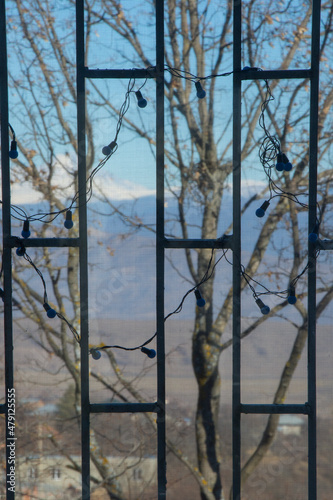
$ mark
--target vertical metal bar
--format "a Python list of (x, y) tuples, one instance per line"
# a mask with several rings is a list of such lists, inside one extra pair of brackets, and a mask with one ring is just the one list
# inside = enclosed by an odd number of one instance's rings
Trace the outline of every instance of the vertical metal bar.
[(86, 120), (85, 97), (85, 79), (84, 74), (85, 56), (84, 39), (85, 41), (84, 26), (84, 0), (76, 0), (76, 46), (77, 68), (77, 111), (78, 177), (79, 199), (79, 226), (80, 244), (79, 248), (80, 254), (80, 303), (81, 363), (81, 431), (82, 475), (82, 499), (86, 500), (90, 500), (90, 438), (89, 405), (89, 343), (88, 338), (89, 334), (88, 311), (88, 256), (87, 233), (86, 172), (86, 143), (85, 124)]
[(241, 68), (241, 2), (235, 0), (233, 12), (234, 16), (233, 23), (233, 42), (234, 46), (233, 55), (233, 68), (234, 72), (233, 77), (233, 358), (232, 393), (233, 427), (232, 435), (233, 443), (233, 500), (239, 500), (241, 496), (241, 386), (241, 346), (240, 342), (241, 326), (241, 283), (240, 279), (241, 245), (241, 142), (241, 80), (239, 71)]
[(166, 438), (165, 405), (165, 342), (164, 319), (164, 0), (157, 0), (156, 3), (156, 143), (156, 226), (157, 230), (156, 237), (156, 304), (157, 326), (157, 397), (159, 409), (157, 420), (157, 432), (158, 482), (158, 500), (166, 499), (166, 448), (165, 444)]
[[(316, 257), (315, 259), (316, 250), (313, 244), (309, 243), (309, 261), (311, 265), (308, 276), (308, 400), (310, 407), (310, 412), (308, 420), (308, 500), (316, 500), (317, 496), (317, 452), (316, 397)], [(310, 101), (310, 129), (309, 152), (309, 234), (315, 225), (317, 214), (317, 169), (318, 147), (318, 114), (319, 80), (320, 40), (320, 16), (321, 4), (320, 0), (314, 0), (312, 8), (312, 30), (311, 53), (311, 70), (312, 74), (311, 78)]]
[(12, 312), (12, 262), (11, 249), (8, 243), (11, 232), (11, 217), (10, 212), (11, 197), (10, 178), (9, 157), (8, 153), (9, 145), (8, 106), (8, 78), (7, 55), (6, 24), (6, 13), (5, 0), (0, 0), (0, 42), (1, 46), (0, 55), (0, 84), (1, 100), (0, 104), (1, 116), (1, 161), (2, 183), (2, 214), (3, 248), (2, 262), (3, 268), (4, 300), (4, 334), (5, 368), (6, 406), (5, 424), (6, 428), (5, 432), (6, 440), (5, 444), (6, 450), (6, 496), (7, 500), (14, 500), (15, 496), (15, 488), (13, 489), (8, 481), (9, 477), (10, 457), (10, 445), (15, 446), (15, 436), (13, 436), (8, 424), (8, 403), (9, 395), (13, 393), (14, 386), (13, 365), (13, 335)]

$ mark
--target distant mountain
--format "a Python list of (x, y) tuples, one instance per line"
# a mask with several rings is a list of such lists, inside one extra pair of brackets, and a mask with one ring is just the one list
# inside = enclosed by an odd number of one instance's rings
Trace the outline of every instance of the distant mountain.
[[(128, 318), (129, 314), (137, 320), (147, 320), (155, 317), (156, 278), (155, 273), (155, 221), (156, 201), (154, 196), (147, 196), (132, 200), (111, 201), (110, 205), (93, 200), (88, 206), (89, 262), (89, 292), (90, 314), (91, 318), (106, 317)], [(187, 290), (194, 286), (188, 271), (184, 249), (166, 250), (165, 274), (166, 278), (165, 291), (165, 310), (167, 314), (176, 308)], [(284, 273), (292, 256), (288, 251), (290, 244), (283, 220), (281, 226), (274, 235), (267, 250), (265, 259), (271, 271), (279, 271)], [(245, 265), (254, 247), (264, 221), (255, 217), (255, 210), (263, 202), (260, 200), (253, 203), (242, 217), (242, 261)], [(215, 306), (218, 311), (231, 284), (231, 266), (224, 258), (216, 269), (215, 292)], [(171, 237), (180, 237), (176, 199), (169, 195), (165, 200), (166, 236)], [(190, 238), (200, 238), (201, 234), (200, 228), (202, 216), (200, 205), (193, 202), (193, 206), (184, 206), (187, 217)], [(218, 235), (222, 235), (229, 229), (232, 234), (232, 194), (226, 190), (222, 204)], [(243, 296), (243, 314), (247, 317), (260, 314), (249, 290)], [(193, 293), (186, 300), (181, 315), (185, 319), (192, 318), (195, 305)], [(61, 248), (50, 252), (59, 259), (59, 265), (65, 265), (65, 254)], [(41, 205), (31, 205), (24, 208), (29, 215), (44, 210)], [(258, 278), (269, 288), (274, 285), (262, 267), (263, 274)], [(52, 224), (61, 228), (65, 217), (61, 214)], [(306, 213), (300, 222), (300, 227), (304, 229), (304, 235), (306, 239)], [(267, 297), (267, 303), (272, 306), (279, 300), (275, 297)], [(29, 278), (35, 281), (37, 287), (41, 285), (37, 274)], [(39, 227), (40, 222), (31, 222), (32, 237), (34, 233), (34, 227)], [(281, 281), (280, 289), (286, 289), (289, 284)], [(19, 225), (12, 233), (20, 235), (21, 228)], [(232, 263), (232, 254), (229, 250), (227, 257)], [(29, 248), (29, 254), (34, 255), (35, 250)], [(274, 202), (268, 209), (274, 211)], [(243, 198), (242, 205), (249, 199)], [(192, 256), (195, 262), (195, 251)], [(222, 252), (217, 252), (218, 258)]]

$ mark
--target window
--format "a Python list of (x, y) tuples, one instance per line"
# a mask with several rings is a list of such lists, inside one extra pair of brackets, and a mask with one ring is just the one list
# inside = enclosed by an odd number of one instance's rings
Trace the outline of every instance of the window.
[[(74, 352), (76, 365), (72, 367), (76, 377), (76, 385), (70, 388), (73, 398), (68, 397), (66, 403), (82, 392), (73, 405), (62, 404), (62, 414), (66, 416), (68, 422), (80, 421), (81, 425), (80, 444), (75, 448), (78, 464), (81, 458), (81, 474), (82, 498), (90, 498), (90, 492), (91, 484), (96, 485), (99, 481), (92, 478), (93, 468), (91, 458), (92, 450), (98, 449), (103, 443), (103, 432), (107, 422), (116, 428), (118, 424), (116, 415), (122, 414), (133, 415), (140, 414), (144, 416), (149, 413), (154, 430), (158, 434), (152, 446), (156, 445), (157, 449), (158, 479), (158, 500), (164, 500), (166, 496), (166, 425), (165, 352), (164, 326), (166, 314), (164, 307), (165, 274), (166, 250), (178, 251), (186, 249), (194, 254), (199, 248), (206, 250), (212, 249), (227, 250), (233, 255), (232, 264), (232, 291), (233, 303), (230, 299), (230, 315), (228, 322), (232, 315), (232, 340), (227, 341), (233, 346), (232, 361), (232, 415), (229, 420), (232, 424), (232, 464), (229, 468), (233, 474), (229, 481), (234, 485), (231, 497), (235, 500), (242, 499), (241, 484), (242, 441), (245, 434), (242, 430), (241, 422), (263, 416), (282, 415), (278, 429), (282, 435), (291, 435), (296, 438), (308, 434), (308, 499), (313, 500), (317, 499), (316, 452), (317, 421), (316, 410), (316, 278), (315, 272), (309, 273), (307, 285), (308, 306), (308, 318), (306, 326), (308, 330), (308, 346), (307, 357), (308, 363), (307, 386), (307, 402), (275, 404), (261, 404), (256, 401), (243, 402), (241, 391), (242, 382), (241, 377), (241, 329), (242, 311), (241, 307), (242, 279), (247, 275), (239, 273), (239, 263), (241, 262), (242, 244), (245, 251), (241, 233), (241, 205), (242, 201), (241, 182), (243, 173), (241, 167), (243, 157), (241, 148), (245, 138), (241, 136), (243, 124), (242, 107), (242, 85), (247, 84), (251, 93), (256, 82), (271, 79), (276, 81), (289, 80), (310, 81), (311, 89), (317, 90), (319, 78), (318, 62), (320, 58), (318, 52), (318, 40), (320, 40), (320, 19), (318, 13), (320, 9), (320, 4), (317, 0), (313, 1), (313, 10), (309, 16), (313, 16), (312, 31), (313, 44), (311, 50), (311, 69), (295, 69), (258, 71), (259, 68), (242, 68), (242, 47), (244, 32), (242, 34), (242, 6), (247, 2), (233, 1), (233, 41), (222, 46), (233, 46), (233, 71), (227, 74), (232, 74), (233, 105), (230, 109), (230, 115), (233, 121), (233, 139), (227, 140), (233, 149), (230, 162), (229, 181), (232, 176), (233, 213), (231, 226), (233, 233), (225, 238), (201, 240), (193, 238), (167, 237), (166, 234), (178, 234), (166, 231), (164, 209), (170, 209), (172, 203), (164, 200), (166, 180), (165, 173), (168, 167), (165, 152), (164, 108), (166, 91), (173, 96), (179, 92), (179, 87), (176, 78), (180, 77), (185, 78), (189, 86), (193, 76), (190, 72), (186, 71), (170, 73), (165, 88), (165, 40), (172, 37), (164, 35), (165, 20), (164, 15), (168, 2), (161, 0), (146, 3), (155, 6), (149, 14), (154, 17), (156, 40), (150, 44), (156, 48), (152, 54), (152, 65), (149, 69), (143, 68), (114, 69), (110, 68), (104, 69), (89, 67), (89, 57), (95, 57), (97, 52), (87, 55), (85, 51), (85, 16), (89, 17), (94, 8), (90, 13), (85, 12), (87, 2), (78, 0), (69, 3), (76, 5), (77, 88), (72, 92), (71, 101), (77, 103), (77, 135), (74, 141), (78, 151), (78, 170), (73, 177), (78, 183), (78, 195), (72, 204), (79, 214), (80, 226), (77, 238), (32, 238), (20, 246), (18, 239), (11, 236), (11, 220), (13, 207), (10, 203), (11, 184), (16, 182), (10, 176), (9, 160), (6, 154), (1, 154), (2, 168), (2, 182), (3, 200), (1, 201), (3, 230), (3, 249), (2, 270), (5, 293), (4, 327), (5, 346), (6, 387), (11, 391), (14, 387), (14, 374), (15, 370), (13, 352), (13, 305), (19, 309), (20, 304), (12, 298), (12, 254), (15, 247), (24, 254), (25, 247), (54, 248), (58, 249), (62, 247), (77, 248), (79, 255), (78, 290), (75, 290), (75, 307), (81, 310), (75, 314), (81, 319), (76, 322), (80, 325), (80, 336), (76, 336), (70, 347)], [(87, 115), (86, 109), (87, 97), (86, 81), (90, 83), (108, 79), (124, 88), (132, 82), (152, 81), (156, 82), (156, 98), (153, 108), (156, 115), (156, 138), (149, 143), (155, 146), (154, 154), (156, 161), (156, 192), (154, 184), (154, 196), (156, 194), (156, 237), (154, 241), (156, 248), (153, 252), (155, 261), (156, 279), (151, 280), (156, 288), (156, 303), (152, 314), (156, 313), (156, 345), (157, 349), (156, 390), (156, 400), (141, 402), (140, 398), (133, 397), (134, 402), (117, 387), (122, 373), (118, 370), (119, 377), (112, 388), (114, 392), (113, 397), (108, 397), (107, 402), (91, 402), (90, 384), (92, 371), (89, 362), (91, 358), (98, 360), (102, 355), (98, 349), (91, 348), (89, 342), (89, 323), (88, 312), (89, 308), (88, 271), (89, 266), (88, 255), (88, 240), (87, 197), (91, 194), (87, 188), (87, 155), (86, 139), (89, 134), (93, 136), (95, 131), (87, 130)], [(308, 227), (312, 224), (314, 237), (317, 238), (319, 223), (316, 218), (317, 198), (317, 167), (318, 105), (316, 93), (311, 91), (309, 108), (303, 115), (309, 115), (309, 156), (310, 170), (308, 186), (302, 185), (304, 189), (308, 187), (309, 195), (309, 218)], [(130, 271), (123, 273), (114, 268), (112, 280), (109, 273), (105, 278), (108, 285), (104, 287), (97, 283), (100, 304), (102, 313), (122, 290), (132, 280)], [(1, 150), (5, 152), (10, 138), (6, 135), (8, 128), (8, 83), (2, 75), (7, 76), (4, 70), (1, 75), (0, 89), (1, 99)], [(193, 162), (193, 173), (203, 183), (218, 185), (214, 176), (210, 180), (209, 164)], [(40, 304), (47, 314), (47, 319), (65, 319), (48, 305), (46, 298), (45, 282), (42, 277), (44, 285), (44, 301), (39, 289), (35, 294)], [(50, 468), (39, 469), (40, 477), (45, 469), (45, 476), (59, 482), (63, 476), (60, 467), (55, 466)], [(176, 426), (175, 431), (185, 433), (191, 429), (192, 416), (187, 418), (182, 418)], [(147, 470), (141, 463), (141, 467), (134, 467), (132, 477), (134, 481), (144, 481), (147, 477)], [(199, 145), (203, 150), (205, 143), (202, 137), (195, 147), (194, 137), (182, 138), (180, 133), (182, 147), (188, 147), (187, 140), (193, 150)], [(123, 428), (125, 437), (130, 435), (131, 443), (136, 443), (135, 425), (131, 426), (126, 422)], [(50, 271), (50, 277), (56, 291), (59, 283), (63, 280), (61, 273)], [(316, 259), (316, 253), (319, 249), (310, 245), (308, 253), (308, 269)], [(130, 23), (126, 24), (125, 31), (127, 38), (132, 39), (135, 47), (136, 34)], [(116, 106), (111, 98), (110, 115), (106, 114), (108, 120), (117, 116), (118, 109), (122, 109), (121, 104)], [(93, 417), (101, 417), (100, 433), (94, 434), (91, 424)], [(259, 14), (258, 31), (266, 24), (270, 24), (275, 21), (268, 15), (262, 19)], [(104, 146), (105, 156), (113, 154), (119, 145), (113, 141), (108, 146)], [(147, 349), (146, 343), (139, 346), (142, 352), (152, 359), (155, 355), (155, 350)], [(8, 403), (0, 405), (0, 413), (5, 414), (7, 419), (7, 424), (10, 424)], [(139, 108), (144, 108), (148, 102), (142, 97), (140, 90), (136, 90)], [(28, 470), (29, 479), (38, 479), (38, 468), (31, 466)], [(123, 19), (124, 13), (121, 6), (116, 2), (118, 10), (114, 26)], [(263, 314), (270, 313), (268, 309), (258, 296), (256, 302)], [(72, 212), (68, 209), (66, 215), (67, 228), (72, 229)], [(202, 111), (206, 105), (202, 102), (199, 114), (201, 123), (209, 120)], [(99, 471), (107, 467), (108, 461), (105, 457), (100, 456)], [(200, 81), (196, 81), (195, 86), (199, 87), (198, 98), (204, 98), (206, 93), (201, 87)], [(124, 459), (125, 448), (121, 442), (118, 446), (120, 456), (119, 463)], [(5, 19), (5, 1), (1, 2), (0, 23)], [(23, 211), (14, 206), (14, 217), (20, 221)], [(12, 142), (11, 158), (16, 159), (15, 133)], [(205, 479), (193, 469), (197, 483), (205, 484)], [(6, 427), (6, 440), (11, 439), (13, 424)], [(220, 75), (213, 74), (199, 79), (205, 81), (216, 81), (215, 77)], [(0, 66), (4, 69), (7, 63), (2, 57), (6, 55), (4, 50), (0, 56)], [(107, 46), (108, 41), (113, 39), (112, 33), (103, 39), (103, 46)], [(184, 169), (184, 178), (189, 177), (187, 165), (179, 161)], [(35, 437), (41, 441), (44, 436), (44, 431), (42, 427), (37, 431), (41, 434)], [(144, 137), (147, 133), (135, 122), (135, 127)], [(61, 106), (65, 108), (69, 104), (64, 100), (56, 113), (61, 114)], [(284, 202), (290, 201), (290, 193), (284, 192)], [(0, 37), (5, 33), (5, 25), (0, 24)], [(189, 192), (196, 194), (196, 188), (191, 187), (192, 180), (189, 184)], [(192, 227), (200, 230), (200, 224), (196, 220)], [(67, 58), (60, 52), (57, 57), (63, 61)], [(28, 305), (31, 293), (23, 296)], [(126, 99), (134, 89), (127, 87)], [(51, 334), (60, 336), (56, 326)], [(290, 290), (291, 299), (295, 299), (295, 290)], [(181, 104), (178, 109), (185, 109), (189, 103)], [(42, 104), (47, 108), (52, 109), (52, 104), (46, 103)], [(56, 349), (50, 348), (49, 353), (51, 358)], [(33, 158), (36, 153), (32, 148), (29, 156)], [(57, 433), (52, 429), (47, 431), (52, 436)], [(186, 463), (185, 457), (180, 453), (178, 457)], [(131, 317), (131, 305), (128, 305), (128, 316)], [(1, 39), (0, 43), (3, 48), (6, 44), (5, 40)], [(12, 498), (11, 492), (7, 490), (7, 499)], [(194, 133), (200, 136), (200, 132), (193, 127)], [(109, 346), (104, 344), (100, 347), (101, 351)], [(176, 155), (168, 156), (175, 162)], [(215, 456), (214, 466), (220, 461)], [(122, 107), (127, 110), (127, 100)], [(254, 33), (249, 29), (250, 39)], [(100, 37), (96, 30), (93, 36)], [(301, 63), (299, 61), (294, 67), (298, 68)], [(99, 376), (95, 371), (94, 376), (97, 380)], [(0, 288), (0, 299), (4, 293)], [(217, 349), (223, 348), (216, 342)], [(189, 51), (193, 49), (192, 44), (191, 40)], [(59, 483), (56, 487), (61, 488), (63, 484)], [(185, 15), (184, 26), (188, 22)], [(114, 88), (109, 90), (111, 97)], [(230, 99), (221, 106), (229, 104)], [(129, 351), (136, 349), (127, 348), (124, 350)], [(80, 469), (73, 467), (75, 473)], [(55, 96), (62, 95), (55, 91)], [(174, 30), (173, 36), (177, 31), (179, 27)], [(229, 183), (226, 177), (223, 182)], [(78, 450), (81, 445), (81, 456)], [(132, 472), (129, 467), (129, 478)], [(192, 64), (190, 56), (188, 64)], [(277, 195), (270, 198), (276, 200)], [(199, 203), (203, 203), (199, 195)], [(48, 465), (56, 463), (52, 460)], [(117, 477), (117, 469), (113, 476)], [(40, 115), (44, 116), (43, 108)], [(128, 148), (131, 141), (127, 140)], [(70, 431), (66, 430), (71, 439)], [(225, 31), (231, 33), (231, 28)], [(206, 14), (202, 12), (202, 19)], [(290, 162), (283, 162), (286, 166)], [(210, 422), (210, 429), (214, 427)], [(294, 122), (297, 126), (297, 117)], [(199, 302), (202, 298), (199, 293)], [(302, 419), (296, 416), (303, 415)], [(292, 106), (297, 105), (291, 101)], [(104, 479), (109, 477), (106, 473)], [(106, 481), (99, 482), (104, 485)], [(212, 21), (207, 22), (207, 27)], [(125, 49), (120, 54), (126, 53)], [(266, 210), (262, 209), (262, 215)], [(81, 307), (77, 304), (81, 301)], [(285, 168), (286, 173), (290, 171)], [(198, 308), (201, 304), (197, 302)], [(81, 407), (79, 403), (81, 396)], [(110, 451), (106, 449), (105, 454)], [(190, 144), (192, 138), (194, 142)]]
[(56, 467), (51, 469), (51, 477), (55, 480), (59, 480), (61, 476), (61, 472), (60, 468), (56, 468)]
[(140, 468), (135, 468), (133, 471), (133, 478), (135, 481), (139, 481), (143, 479), (142, 469)]
[(29, 470), (29, 478), (32, 479), (37, 479), (38, 475), (38, 468), (36, 467), (30, 467)]

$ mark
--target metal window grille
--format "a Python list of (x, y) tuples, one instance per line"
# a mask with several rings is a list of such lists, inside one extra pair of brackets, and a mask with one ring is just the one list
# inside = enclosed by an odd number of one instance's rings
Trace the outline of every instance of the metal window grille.
[[(212, 248), (214, 241), (174, 240), (166, 239), (164, 233), (164, 49), (164, 0), (156, 0), (156, 70), (153, 76), (156, 80), (156, 131), (157, 135), (156, 158), (156, 217), (157, 223), (156, 246), (156, 280), (157, 346), (157, 401), (145, 404), (91, 404), (89, 399), (88, 292), (87, 218), (85, 198), (86, 169), (85, 156), (85, 78), (147, 78), (146, 70), (91, 70), (85, 66), (84, 41), (84, 0), (76, 0), (77, 67), (77, 133), (79, 148), (78, 169), (80, 197), (79, 228), (79, 240), (67, 238), (61, 240), (33, 239), (27, 241), (27, 246), (79, 246), (80, 257), (81, 335), (82, 429), (82, 498), (90, 499), (90, 459), (89, 422), (91, 413), (134, 412), (153, 412), (157, 413), (158, 481), (158, 500), (166, 499), (165, 390), (164, 309), (164, 252), (166, 248)], [(308, 401), (303, 404), (242, 404), (241, 395), (240, 329), (241, 301), (240, 275), (238, 265), (234, 263), (233, 275), (233, 500), (241, 500), (240, 469), (241, 431), (241, 415), (249, 413), (256, 414), (303, 414), (308, 416), (308, 499), (313, 500), (317, 499), (316, 470), (316, 274), (313, 268), (308, 278)], [(240, 209), (241, 187), (241, 93), (242, 81), (260, 78), (275, 79), (309, 79), (311, 84), (310, 99), (310, 131), (309, 228), (313, 228), (316, 220), (318, 100), (319, 72), (320, 0), (314, 0), (312, 20), (312, 49), (310, 69), (265, 71), (259, 74), (255, 71), (233, 72), (233, 231), (231, 248), (237, 258), (241, 253), (241, 214)], [(8, 145), (8, 101), (5, 0), (0, 1), (0, 22), (1, 50), (0, 54), (1, 88), (1, 138), (3, 257), (4, 298), (5, 308), (4, 320), (5, 342), (5, 381), (7, 389), (14, 386), (12, 310), (12, 264), (11, 255), (13, 244), (11, 237), (10, 202), (10, 182), (9, 159), (5, 152)], [(234, 6), (234, 54), (233, 58), (234, 70), (241, 70), (241, 2), (235, 1)], [(8, 401), (0, 407), (0, 412), (8, 417)], [(315, 249), (309, 243), (309, 258), (314, 257)], [(15, 494), (7, 489), (7, 500), (15, 499)], [(7, 467), (10, 453), (7, 449)]]

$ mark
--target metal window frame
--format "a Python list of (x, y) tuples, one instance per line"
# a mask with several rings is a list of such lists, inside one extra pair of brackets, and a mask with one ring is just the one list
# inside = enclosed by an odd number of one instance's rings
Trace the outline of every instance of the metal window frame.
[[(165, 415), (165, 351), (164, 328), (164, 168), (164, 0), (157, 0), (155, 25), (156, 39), (156, 68), (154, 72), (140, 69), (120, 70), (91, 70), (85, 66), (84, 4), (84, 0), (76, 0), (77, 84), (77, 119), (78, 141), (78, 176), (80, 196), (79, 204), (80, 234), (80, 286), (81, 308), (81, 414), (82, 474), (82, 494), (85, 499), (90, 499), (90, 413), (112, 413), (155, 412), (157, 416), (157, 460), (158, 500), (166, 499), (166, 438)], [(91, 404), (89, 398), (89, 358), (88, 282), (87, 226), (86, 197), (85, 118), (85, 78), (91, 78), (128, 79), (133, 78), (138, 79), (152, 77), (153, 73), (156, 80), (156, 219), (156, 303), (157, 329), (157, 401), (153, 403), (139, 403)]]
[[(37, 247), (79, 247), (80, 257), (81, 340), (81, 394), (82, 416), (81, 428), (82, 454), (82, 499), (90, 500), (90, 417), (91, 413), (152, 412), (157, 413), (158, 500), (166, 499), (165, 355), (164, 320), (164, 254), (166, 248), (198, 248), (229, 247), (239, 258), (241, 254), (241, 93), (242, 81), (260, 78), (272, 79), (309, 78), (311, 86), (310, 95), (310, 119), (309, 210), (308, 223), (310, 229), (314, 226), (316, 218), (317, 186), (317, 150), (320, 26), (321, 0), (313, 0), (311, 63), (311, 69), (256, 72), (240, 72), (241, 66), (241, 1), (235, 0), (233, 9), (234, 19), (234, 50), (233, 105), (233, 235), (228, 241), (218, 242), (211, 240), (170, 240), (164, 237), (164, 0), (156, 0), (156, 71), (147, 75), (146, 70), (91, 70), (85, 66), (84, 39), (84, 0), (76, 0), (76, 11), (78, 176), (80, 194), (79, 207), (79, 238), (33, 238), (26, 241), (26, 246)], [(157, 402), (145, 403), (90, 404), (89, 396), (89, 346), (87, 221), (86, 198), (85, 117), (85, 78), (147, 78), (147, 76), (156, 78), (156, 221), (157, 225), (156, 244), (156, 304), (157, 326)], [(233, 500), (241, 500), (241, 414), (298, 413), (308, 415), (308, 500), (317, 500), (316, 455), (316, 284), (315, 245), (309, 243), (308, 253), (314, 264), (308, 277), (308, 400), (305, 404), (266, 405), (241, 403), (241, 302), (240, 273), (236, 263), (233, 268), (233, 378), (232, 382), (233, 432)], [(9, 157), (5, 153), (9, 143), (8, 122), (8, 91), (5, 0), (0, 0), (0, 73), (2, 204), (3, 250), (5, 372), (6, 391), (14, 386), (12, 307), (12, 250), (14, 246), (11, 234)], [(8, 404), (6, 396), (6, 403), (0, 406), (0, 413), (6, 415), (6, 442), (9, 437), (8, 430)], [(7, 489), (7, 500), (14, 500), (15, 493)], [(8, 468), (9, 451), (6, 446), (6, 459)]]
[(241, 72), (242, 20), (242, 1), (235, 0), (233, 8), (233, 40), (234, 44), (233, 65), (233, 220), (233, 251), (235, 255), (233, 267), (233, 359), (232, 402), (233, 428), (232, 432), (233, 442), (233, 485), (232, 500), (241, 500), (241, 414), (303, 414), (308, 416), (308, 500), (317, 500), (317, 454), (316, 391), (316, 261), (315, 256), (316, 248), (315, 244), (308, 242), (308, 258), (312, 263), (311, 270), (308, 274), (308, 314), (307, 391), (308, 401), (303, 404), (241, 404), (241, 297), (240, 288), (241, 278), (238, 267), (241, 255), (241, 88), (242, 81), (254, 79), (277, 79), (282, 80), (302, 78), (310, 78), (310, 111), (309, 128), (310, 132), (309, 149), (309, 203), (308, 225), (310, 233), (316, 222), (317, 204), (318, 109), (319, 87), (320, 22), (321, 6), (321, 0), (313, 0), (312, 9), (311, 64), (311, 69), (263, 71), (258, 72), (249, 70), (245, 72)]

